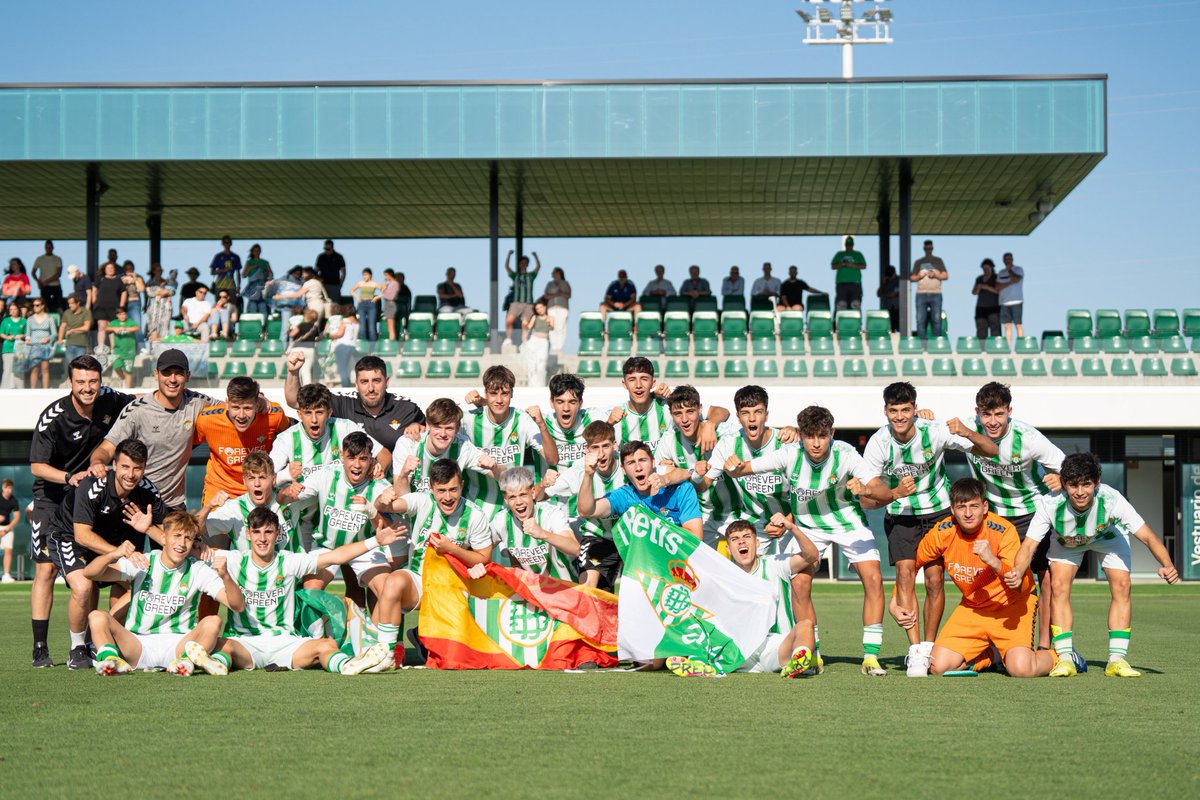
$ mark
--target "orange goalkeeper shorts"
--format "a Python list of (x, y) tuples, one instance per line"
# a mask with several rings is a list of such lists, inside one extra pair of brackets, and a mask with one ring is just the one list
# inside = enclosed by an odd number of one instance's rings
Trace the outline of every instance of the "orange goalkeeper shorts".
[(939, 646), (960, 654), (969, 665), (987, 654), (989, 644), (995, 645), (1002, 659), (1011, 647), (1027, 647), (1036, 650), (1037, 611), (1038, 597), (1031, 593), (1004, 607), (992, 609), (976, 609), (961, 605), (956, 608), (942, 627), (935, 641), (935, 646)]

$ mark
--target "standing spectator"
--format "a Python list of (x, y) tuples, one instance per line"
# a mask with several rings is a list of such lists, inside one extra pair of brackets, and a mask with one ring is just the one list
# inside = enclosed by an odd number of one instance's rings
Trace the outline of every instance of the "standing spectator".
[(98, 276), (103, 275), (105, 266), (111, 264), (115, 266), (119, 266), (118, 257), (118, 251), (114, 248), (110, 248), (107, 252), (107, 256), (106, 261), (99, 265), (95, 273)]
[(360, 321), (353, 306), (348, 304), (337, 308), (340, 317), (332, 317), (326, 333), (332, 343), (333, 358), (340, 380), (340, 387), (347, 388), (352, 386), (352, 366), (357, 356), (357, 340), (359, 339)]
[(741, 276), (739, 266), (733, 265), (730, 269), (729, 275), (723, 279), (721, 292), (723, 296), (739, 296), (744, 298), (745, 294), (744, 280)]
[(3, 281), (0, 285), (0, 294), (5, 300), (12, 302), (20, 298), (27, 296), (31, 293), (31, 283), (23, 262), (18, 258), (12, 258)]
[(828, 296), (826, 292), (815, 289), (804, 281), (798, 278), (798, 267), (791, 265), (788, 272), (789, 278), (780, 284), (778, 310), (804, 311), (803, 295), (805, 291), (815, 294)]
[(214, 292), (226, 291), (232, 300), (238, 293), (238, 282), (242, 268), (240, 256), (232, 251), (232, 239), (228, 235), (223, 237), (221, 243), (223, 249), (213, 257), (210, 266), (210, 272), (213, 277), (213, 287)]
[(637, 301), (637, 291), (635, 285), (629, 281), (627, 271), (623, 269), (618, 272), (617, 280), (610, 283), (606, 290), (605, 296), (599, 310), (604, 315), (612, 311), (627, 311), (636, 315), (641, 309)]
[(144, 298), (146, 294), (146, 286), (141, 277), (137, 275), (134, 263), (127, 259), (123, 265), (123, 273), (121, 278), (126, 294), (125, 308), (129, 319), (135, 328), (135, 341), (138, 348), (144, 347), (145, 337), (143, 332), (144, 316)]
[[(540, 271), (540, 259), (534, 250), (532, 254), (537, 266), (531, 273), (529, 269), (529, 256), (522, 255), (518, 260), (515, 273), (509, 264), (515, 251), (510, 250), (505, 260), (505, 271), (512, 280), (512, 300), (507, 312), (505, 329), (515, 345), (520, 345), (526, 321), (533, 315), (534, 289), (534, 282)], [(514, 324), (518, 325), (514, 333)]]
[(384, 270), (384, 282), (380, 294), (381, 299), (382, 315), (387, 327), (388, 339), (397, 340), (402, 329), (411, 307), (411, 291), (404, 284), (404, 275), (390, 268)]
[(13, 544), (14, 536), (13, 530), (20, 521), (20, 502), (14, 498), (14, 482), (6, 477), (0, 485), (0, 547), (3, 551), (3, 573), (0, 577), (0, 583), (14, 583), (11, 573)]
[(245, 309), (246, 313), (260, 313), (265, 317), (268, 313), (268, 304), (263, 295), (263, 290), (267, 283), (273, 277), (269, 261), (261, 257), (261, 246), (256, 243), (250, 249), (242, 274), (243, 281), (242, 296), (246, 303)]
[[(24, 347), (17, 347), (19, 357), (16, 368), (18, 373), (28, 375), (30, 388), (50, 388), (49, 363), (56, 333), (53, 319), (47, 312), (44, 298), (34, 298), (32, 313), (26, 320)], [(71, 301), (73, 295), (68, 297), (68, 306)], [(78, 308), (78, 298), (74, 300)]]
[(521, 348), (521, 354), (525, 363), (527, 386), (542, 387), (546, 386), (549, 346), (549, 338), (554, 328), (554, 320), (548, 315), (548, 307), (544, 301), (540, 300), (534, 304), (534, 310), (530, 317), (523, 325), (529, 333)]
[(210, 338), (230, 339), (233, 316), (236, 310), (230, 291), (222, 289), (217, 292), (217, 298), (213, 305), (208, 322), (210, 329)]
[(195, 267), (191, 267), (184, 273), (188, 276), (189, 280), (183, 284), (179, 291), (180, 306), (182, 310), (182, 303), (194, 297), (198, 288), (204, 285), (199, 281), (200, 271)]
[[(355, 302), (358, 322), (356, 326), (362, 334), (361, 338), (369, 342), (375, 342), (378, 338), (378, 332), (379, 310), (378, 299), (381, 294), (382, 286), (373, 280), (373, 273), (371, 269), (363, 269), (362, 278), (352, 287), (351, 294)], [(355, 339), (360, 338), (359, 332), (356, 330)], [(348, 382), (343, 386), (350, 386)]]
[(436, 292), (438, 299), (440, 312), (459, 312), (466, 311), (465, 297), (461, 287), (455, 280), (456, 274), (455, 268), (451, 267), (446, 270), (445, 281), (437, 285)]
[(63, 267), (61, 258), (54, 254), (54, 244), (52, 240), (46, 240), (44, 244), (45, 252), (36, 259), (34, 263), (32, 273), (39, 286), (39, 292), (46, 302), (47, 309), (52, 312), (58, 312), (62, 310), (63, 298), (61, 282)]
[(655, 279), (647, 283), (643, 290), (643, 299), (650, 299), (654, 300), (656, 310), (661, 313), (665, 311), (667, 298), (676, 294), (676, 290), (671, 281), (665, 279), (665, 265), (659, 264), (654, 267)]
[(1000, 337), (1001, 331), (998, 278), (995, 272), (994, 263), (990, 258), (985, 258), (981, 263), (982, 274), (975, 279), (972, 292), (976, 297), (975, 317), (976, 337), (982, 340), (989, 337)]
[(210, 330), (210, 319), (213, 309), (213, 303), (208, 297), (208, 288), (202, 284), (195, 289), (195, 295), (183, 301), (181, 305), (184, 333), (199, 335), (203, 341), (208, 341)]
[(751, 290), (752, 297), (759, 296), (771, 298), (773, 301), (780, 297), (781, 289), (781, 282), (776, 278), (772, 277), (772, 265), (768, 262), (764, 262), (762, 269), (763, 274), (761, 278), (755, 280)]
[(844, 249), (837, 252), (832, 259), (832, 269), (836, 270), (835, 281), (835, 310), (848, 309), (860, 309), (862, 298), (862, 275), (868, 265), (862, 253), (854, 249), (854, 240), (852, 236), (846, 236), (844, 242)]
[(88, 332), (93, 328), (93, 319), (92, 312), (80, 304), (78, 296), (72, 295), (68, 300), (68, 308), (63, 314), (58, 333), (58, 343), (65, 345), (64, 363), (69, 374), (69, 365), (76, 357), (86, 354), (88, 347)]
[(294, 351), (301, 351), (306, 355), (300, 368), (299, 375), (302, 385), (306, 385), (312, 382), (316, 343), (320, 335), (320, 316), (311, 308), (306, 308), (302, 319), (290, 331), (291, 340), (288, 351), (289, 355)]
[(121, 380), (124, 388), (133, 388), (133, 369), (138, 347), (136, 334), (137, 327), (124, 308), (118, 308), (116, 318), (109, 326), (112, 339), (112, 369), (114, 376)]
[(918, 336), (922, 339), (926, 339), (930, 328), (935, 339), (943, 336), (942, 321), (942, 313), (943, 301), (941, 283), (949, 278), (943, 260), (933, 254), (934, 246), (932, 240), (924, 240), (924, 255), (913, 263), (909, 281), (917, 284), (915, 299), (916, 320)]
[(1015, 325), (1017, 339), (1024, 337), (1023, 324), (1023, 285), (1024, 272), (1023, 268), (1014, 264), (1012, 253), (1005, 253), (1003, 257), (1004, 267), (998, 274), (1000, 312), (1001, 322), (1004, 328), (1004, 337), (1010, 340)]
[(95, 301), (91, 312), (97, 328), (97, 344), (102, 347), (109, 347), (107, 331), (108, 323), (116, 317), (116, 309), (125, 305), (127, 298), (125, 286), (118, 274), (119, 268), (117, 264), (108, 261), (104, 266), (95, 288)]
[(68, 276), (72, 278), (73, 282), (72, 294), (79, 300), (81, 307), (91, 310), (95, 300), (95, 289), (92, 280), (76, 265), (72, 264), (67, 267)]
[(3, 371), (3, 388), (8, 389), (23, 388), (23, 381), (19, 384), (17, 380), (16, 356), (17, 344), (24, 341), (26, 332), (27, 322), (22, 316), (21, 307), (14, 303), (8, 306), (8, 314), (0, 324), (0, 334)]
[(326, 315), (326, 308), (331, 302), (331, 298), (327, 294), (324, 284), (318, 279), (316, 271), (312, 268), (304, 267), (301, 274), (302, 282), (300, 288), (294, 292), (275, 295), (274, 300), (290, 300), (303, 298), (305, 310), (315, 312), (319, 320), (324, 319)]
[(689, 269), (689, 278), (682, 283), (679, 291), (680, 295), (689, 298), (689, 310), (694, 310), (696, 300), (701, 297), (708, 297), (712, 295), (709, 283), (706, 279), (700, 277), (700, 269), (698, 265), (692, 265)]
[(326, 295), (334, 302), (340, 302), (341, 292), (346, 273), (346, 264), (342, 255), (335, 251), (333, 241), (327, 239), (324, 243), (322, 252), (318, 255), (315, 265), (315, 272), (324, 286)]
[(569, 313), (569, 303), (572, 292), (570, 284), (566, 281), (564, 272), (561, 267), (555, 267), (552, 271), (552, 279), (546, 286), (544, 292), (549, 316), (553, 322), (549, 339), (551, 348), (557, 356), (561, 356), (565, 342)]
[(895, 266), (888, 264), (882, 271), (880, 288), (876, 291), (880, 301), (880, 309), (888, 311), (891, 322), (891, 331), (895, 333), (899, 332), (899, 276)]
[(161, 264), (156, 263), (151, 265), (149, 279), (145, 282), (146, 296), (146, 338), (150, 341), (161, 341), (171, 335), (172, 299), (175, 293), (174, 280), (174, 272), (170, 281), (163, 278)]

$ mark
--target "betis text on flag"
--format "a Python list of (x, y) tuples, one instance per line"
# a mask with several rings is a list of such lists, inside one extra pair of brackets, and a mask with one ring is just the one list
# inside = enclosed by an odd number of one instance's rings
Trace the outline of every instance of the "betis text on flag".
[(440, 556), (430, 547), (424, 563), (418, 633), (428, 652), (427, 666), (442, 669), (570, 669), (591, 661), (604, 668), (615, 664), (617, 600), (614, 594), (492, 563), (486, 564), (487, 574), (479, 579), (468, 578), (466, 565), (452, 556)]
[(734, 671), (764, 641), (774, 620), (775, 606), (767, 583), (745, 572), (682, 528), (636, 505), (625, 513), (613, 530), (613, 537), (624, 563), (620, 589), (618, 650), (621, 658), (645, 660), (679, 656), (698, 658), (726, 673)]

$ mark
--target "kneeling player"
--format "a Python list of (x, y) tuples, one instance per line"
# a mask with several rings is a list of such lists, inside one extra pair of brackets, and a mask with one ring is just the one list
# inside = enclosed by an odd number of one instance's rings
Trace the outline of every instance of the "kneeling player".
[(1179, 580), (1178, 572), (1161, 540), (1144, 521), (1124, 496), (1108, 485), (1102, 484), (1100, 463), (1093, 453), (1075, 453), (1064, 457), (1060, 474), (1063, 492), (1040, 496), (1037, 509), (1015, 563), (1014, 573), (1005, 577), (1010, 587), (1029, 565), (1041, 540), (1053, 532), (1048, 554), (1053, 590), (1051, 599), (1053, 644), (1060, 657), (1050, 677), (1069, 677), (1078, 673), (1073, 658), (1073, 614), (1070, 601), (1071, 586), (1086, 551), (1096, 552), (1107, 577), (1111, 594), (1108, 619), (1109, 629), (1109, 662), (1105, 670), (1106, 677), (1139, 677), (1141, 673), (1131, 667), (1127, 659), (1131, 628), (1130, 534), (1141, 541), (1160, 564), (1158, 575), (1172, 585)]
[[(998, 650), (1006, 672), (1013, 677), (1047, 676), (1055, 661), (1050, 651), (1035, 651), (1037, 604), (1032, 575), (1022, 567), (1013, 586), (1003, 578), (1012, 568), (1021, 544), (1016, 530), (1009, 521), (989, 512), (983, 484), (974, 478), (963, 478), (952, 484), (949, 494), (952, 515), (939, 523), (921, 539), (916, 555), (917, 568), (939, 561), (962, 593), (962, 600), (938, 633), (931, 654), (930, 672), (937, 675), (968, 668), (977, 670), (991, 664), (991, 648)], [(906, 629), (918, 623), (915, 610), (901, 608), (893, 594), (892, 612)]]
[(357, 656), (350, 657), (341, 652), (333, 639), (304, 637), (295, 634), (295, 588), (304, 576), (351, 561), (378, 546), (392, 543), (400, 536), (395, 528), (379, 528), (374, 537), (349, 543), (333, 550), (307, 553), (277, 552), (280, 524), (277, 514), (268, 507), (258, 507), (249, 512), (245, 526), (250, 551), (221, 553), (227, 560), (229, 572), (241, 588), (246, 601), (244, 610), (229, 615), (219, 650), (231, 658), (233, 667), (246, 670), (274, 665), (290, 669), (322, 668), (333, 673), (352, 675), (379, 669), (388, 659), (389, 649), (384, 643), (376, 643)]
[(95, 669), (102, 675), (118, 675), (137, 669), (146, 670), (165, 669), (177, 675), (190, 676), (197, 667), (212, 675), (228, 674), (228, 658), (219, 652), (210, 656), (220, 632), (220, 618), (214, 614), (196, 624), (200, 595), (204, 593), (236, 613), (246, 608), (241, 589), (228, 573), (224, 556), (214, 557), (212, 567), (192, 557), (192, 547), (200, 537), (200, 527), (192, 516), (185, 512), (172, 512), (163, 520), (164, 550), (144, 556), (129, 542), (96, 558), (84, 568), (84, 576), (93, 581), (130, 581), (133, 598), (124, 627), (117, 623), (108, 612), (93, 610), (89, 616), (89, 625), (97, 651)]

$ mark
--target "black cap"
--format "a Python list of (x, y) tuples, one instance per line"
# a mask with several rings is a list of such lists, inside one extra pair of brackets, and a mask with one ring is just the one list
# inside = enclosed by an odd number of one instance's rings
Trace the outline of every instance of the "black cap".
[(159, 355), (156, 366), (157, 371), (164, 372), (169, 368), (176, 367), (183, 369), (185, 371), (190, 371), (190, 368), (187, 356), (179, 349), (172, 348), (164, 351)]
[(195, 267), (190, 267), (186, 272), (187, 275), (191, 275), (198, 276), (201, 272)]

